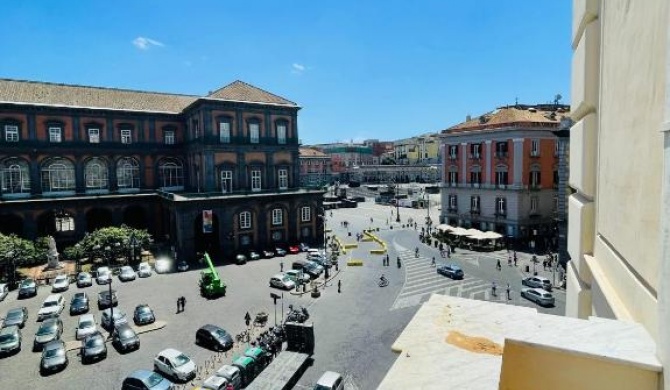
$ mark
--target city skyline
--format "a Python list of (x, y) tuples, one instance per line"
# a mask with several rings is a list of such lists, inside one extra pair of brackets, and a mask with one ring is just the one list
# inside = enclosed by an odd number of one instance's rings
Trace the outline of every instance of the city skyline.
[[(461, 4), (424, 3), (421, 8), (409, 8), (398, 2), (386, 3), (383, 9), (373, 4), (339, 3), (337, 8), (306, 3), (280, 7), (269, 2), (250, 5), (235, 5), (201, 2), (194, 7), (209, 11), (197, 13), (196, 23), (184, 23), (182, 10), (173, 3), (114, 4), (116, 6), (35, 3), (2, 5), (7, 22), (1, 29), (14, 38), (1, 43), (4, 50), (13, 54), (0, 66), (0, 77), (5, 78), (164, 92), (202, 95), (238, 79), (294, 100), (303, 108), (299, 114), (302, 143), (310, 144), (381, 138), (392, 140), (443, 130), (464, 120), (467, 115), (479, 115), (495, 107), (518, 103), (546, 103), (561, 93), (564, 103), (569, 103), (569, 72), (570, 50), (569, 4), (537, 4), (526, 1), (504, 4), (495, 3)], [(266, 28), (283, 19), (282, 29)], [(253, 16), (254, 24), (244, 23)], [(404, 114), (388, 116), (389, 111)]]

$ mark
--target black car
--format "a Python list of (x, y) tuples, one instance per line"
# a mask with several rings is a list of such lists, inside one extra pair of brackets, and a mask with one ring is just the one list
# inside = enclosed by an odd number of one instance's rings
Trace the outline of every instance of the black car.
[(275, 250), (276, 257), (277, 256), (283, 257), (286, 256), (287, 252), (286, 250), (280, 247), (276, 247)]
[(135, 325), (142, 325), (149, 324), (155, 322), (155, 315), (152, 309), (146, 304), (141, 304), (135, 307), (133, 318)]
[(40, 372), (44, 375), (62, 370), (68, 365), (69, 361), (67, 356), (64, 342), (60, 340), (55, 340), (46, 344), (43, 349), (41, 359), (40, 368)]
[(1, 327), (7, 327), (15, 325), (22, 329), (24, 327), (28, 317), (28, 312), (26, 307), (20, 307), (14, 308), (9, 310), (6, 315), (3, 323)]
[(464, 279), (464, 273), (460, 267), (454, 264), (445, 264), (437, 267), (437, 273), (448, 277), (452, 279)]
[(241, 265), (241, 264), (245, 264), (247, 261), (247, 257), (243, 254), (238, 254), (236, 257), (236, 264)]
[(70, 315), (76, 315), (85, 313), (89, 311), (89, 299), (86, 293), (82, 292), (76, 292), (73, 296), (70, 303)]
[(117, 325), (114, 330), (112, 336), (112, 344), (120, 351), (124, 352), (132, 350), (136, 350), (140, 348), (140, 340), (138, 336), (134, 330), (126, 323)]
[(98, 293), (98, 309), (100, 310), (114, 306), (118, 306), (118, 298), (115, 290), (111, 290), (111, 296), (109, 290), (104, 290)]
[(36, 282), (32, 279), (25, 279), (20, 282), (18, 293), (18, 298), (20, 299), (37, 296), (37, 287)]
[(196, 344), (197, 344), (215, 351), (226, 351), (232, 348), (233, 344), (233, 340), (231, 335), (223, 329), (214, 325), (208, 324), (201, 327), (196, 333)]
[(80, 353), (82, 361), (82, 363), (88, 363), (92, 362), (96, 360), (101, 360), (106, 358), (107, 354), (107, 349), (105, 343), (105, 339), (99, 331), (93, 334), (88, 336), (82, 341), (82, 345), (80, 349)]
[(39, 328), (34, 338), (33, 351), (40, 351), (48, 343), (55, 340), (60, 340), (63, 330), (63, 325), (62, 321), (58, 318), (48, 318), (41, 323)]

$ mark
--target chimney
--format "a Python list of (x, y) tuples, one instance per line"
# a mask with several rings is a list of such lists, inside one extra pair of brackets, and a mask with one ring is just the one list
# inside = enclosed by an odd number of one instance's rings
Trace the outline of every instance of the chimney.
[(471, 121), (472, 117), (471, 119), (471, 115), (468, 114), (466, 117), (466, 121)]

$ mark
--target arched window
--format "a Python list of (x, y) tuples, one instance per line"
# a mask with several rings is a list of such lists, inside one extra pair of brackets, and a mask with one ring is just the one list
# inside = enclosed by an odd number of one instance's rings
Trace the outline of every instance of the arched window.
[(108, 170), (107, 163), (103, 160), (99, 158), (92, 158), (86, 163), (85, 168), (85, 182), (87, 190), (93, 190), (108, 189)]
[(120, 190), (139, 189), (140, 185), (139, 170), (139, 162), (135, 159), (130, 157), (126, 157), (120, 159), (117, 163), (116, 169), (117, 185)]
[(13, 194), (30, 193), (30, 176), (28, 164), (24, 161), (16, 158), (11, 158), (6, 160), (0, 167), (0, 178), (2, 193), (5, 194)]
[(43, 192), (55, 192), (74, 191), (75, 187), (75, 172), (73, 162), (63, 158), (53, 158), (44, 163), (41, 170), (42, 186)]
[(252, 216), (251, 212), (247, 211), (244, 211), (239, 214), (239, 225), (240, 229), (251, 229), (252, 227)]
[(159, 169), (160, 187), (164, 189), (183, 189), (184, 183), (183, 170), (183, 166), (181, 162), (175, 159), (164, 159), (159, 165)]

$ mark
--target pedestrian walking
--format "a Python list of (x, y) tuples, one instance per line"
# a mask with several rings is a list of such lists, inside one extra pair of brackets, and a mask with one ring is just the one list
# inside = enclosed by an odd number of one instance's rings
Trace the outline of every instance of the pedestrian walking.
[(511, 284), (507, 283), (506, 291), (507, 295), (507, 300), (510, 300), (511, 298), (511, 290), (510, 285)]
[(177, 313), (180, 313), (181, 311), (181, 297), (178, 297), (177, 300)]
[(517, 258), (515, 254), (513, 261), (514, 261), (514, 265), (516, 268), (517, 264)]
[(186, 298), (183, 295), (181, 298), (181, 310), (182, 312), (185, 311)]
[(496, 290), (496, 284), (494, 280), (492, 283), (492, 296), (497, 297)]
[(501, 263), (499, 258), (497, 261), (497, 263), (496, 267), (498, 271), (501, 271)]
[(436, 266), (436, 264), (435, 257), (432, 257), (432, 261), (431, 266)]
[(284, 266), (283, 262), (284, 261), (280, 262), (280, 272), (283, 272), (283, 268)]
[(338, 280), (338, 293), (341, 293), (341, 280)]

